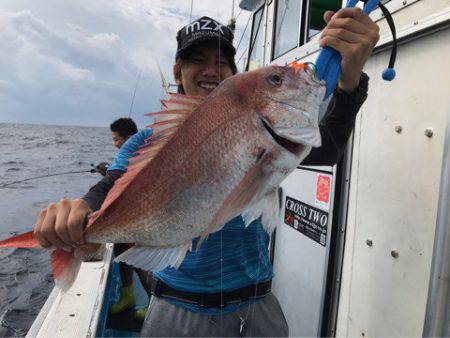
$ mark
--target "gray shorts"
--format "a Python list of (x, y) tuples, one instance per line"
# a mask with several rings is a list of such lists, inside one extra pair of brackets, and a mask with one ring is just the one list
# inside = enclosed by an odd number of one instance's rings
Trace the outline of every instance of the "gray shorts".
[[(162, 298), (153, 296), (149, 305), (149, 309), (141, 331), (141, 337), (287, 337), (289, 333), (288, 326), (278, 301), (274, 295), (271, 293), (247, 307), (245, 307), (232, 313), (221, 316), (214, 316), (188, 311), (181, 307), (168, 303)], [(242, 319), (246, 319), (242, 330), (240, 330)]]

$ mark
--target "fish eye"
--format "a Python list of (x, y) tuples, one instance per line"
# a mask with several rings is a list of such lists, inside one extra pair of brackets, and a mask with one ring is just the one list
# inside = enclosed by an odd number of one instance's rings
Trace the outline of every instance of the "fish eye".
[(282, 77), (277, 73), (272, 73), (268, 78), (268, 82), (273, 85), (276, 86), (280, 86), (282, 83)]

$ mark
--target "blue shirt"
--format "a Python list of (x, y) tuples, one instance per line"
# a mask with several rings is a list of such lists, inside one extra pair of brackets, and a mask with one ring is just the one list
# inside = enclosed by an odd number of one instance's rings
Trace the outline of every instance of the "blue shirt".
[[(272, 268), (269, 257), (269, 235), (265, 232), (259, 219), (255, 220), (246, 228), (241, 215), (226, 223), (220, 231), (210, 234), (197, 251), (188, 251), (186, 256), (180, 267), (176, 269), (170, 267), (158, 272), (153, 271), (153, 275), (174, 289), (198, 293), (212, 293), (232, 291), (246, 286), (271, 279), (273, 275)], [(145, 139), (151, 136), (151, 130), (142, 130), (129, 138), (119, 150), (116, 155), (113, 163), (108, 170), (116, 169), (125, 171), (129, 158), (135, 156), (135, 151), (144, 143)], [(168, 301), (191, 311), (215, 315), (229, 313), (248, 305), (248, 302), (237, 304), (231, 304), (222, 309), (218, 308), (201, 308), (196, 305), (175, 300), (167, 299)], [(192, 244), (195, 249), (199, 238), (195, 238)]]
[(152, 135), (152, 129), (142, 129), (135, 134), (130, 137), (120, 148), (116, 153), (113, 162), (109, 167), (107, 171), (116, 170), (126, 171), (126, 167), (128, 164), (128, 159), (137, 155), (135, 153), (139, 148), (140, 146), (144, 144), (146, 139)]

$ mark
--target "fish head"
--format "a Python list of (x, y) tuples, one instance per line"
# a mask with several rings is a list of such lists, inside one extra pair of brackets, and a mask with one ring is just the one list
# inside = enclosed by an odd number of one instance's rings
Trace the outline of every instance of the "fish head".
[(320, 147), (321, 139), (319, 128), (319, 108), (326, 90), (325, 82), (319, 80), (311, 66), (304, 64), (302, 68), (271, 66), (259, 69), (251, 73), (253, 90), (252, 101), (257, 116), (264, 127), (275, 141), (294, 154), (300, 151), (305, 146)]

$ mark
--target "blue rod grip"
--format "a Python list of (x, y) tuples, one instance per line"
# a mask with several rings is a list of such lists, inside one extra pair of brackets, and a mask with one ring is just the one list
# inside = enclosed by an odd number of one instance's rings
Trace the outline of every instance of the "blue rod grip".
[[(321, 50), (315, 63), (318, 77), (326, 82), (326, 92), (324, 100), (333, 92), (337, 85), (340, 76), (341, 70), (341, 62), (342, 58), (339, 52), (330, 47), (325, 47), (321, 49)], [(365, 5), (363, 11), (368, 14), (377, 6), (380, 0), (369, 0)], [(349, 8), (355, 7), (359, 0), (348, 0), (346, 7)]]

